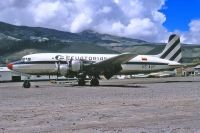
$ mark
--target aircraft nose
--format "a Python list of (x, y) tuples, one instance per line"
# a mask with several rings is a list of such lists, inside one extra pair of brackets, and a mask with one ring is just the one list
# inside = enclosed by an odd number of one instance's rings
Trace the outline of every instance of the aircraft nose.
[(11, 63), (10, 62), (7, 66), (8, 69), (12, 70), (13, 68), (13, 64)]

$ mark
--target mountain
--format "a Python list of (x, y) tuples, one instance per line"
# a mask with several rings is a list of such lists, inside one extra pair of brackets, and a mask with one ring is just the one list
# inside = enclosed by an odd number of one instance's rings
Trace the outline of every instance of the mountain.
[[(158, 44), (152, 43), (137, 39), (133, 39), (105, 34), (102, 34), (89, 30), (84, 31), (80, 33), (73, 33), (61, 31), (56, 30), (52, 29), (37, 27), (17, 26), (1, 22), (0, 21), (0, 64), (4, 64), (10, 61), (19, 60), (22, 56), (33, 53), (44, 52), (59, 52), (82, 53), (114, 53), (131, 52), (135, 54), (155, 54), (160, 52), (164, 48), (164, 44)], [(191, 62), (191, 60), (199, 60), (200, 54), (200, 45), (187, 45), (185, 44), (183, 49), (184, 55), (184, 60), (187, 62)]]

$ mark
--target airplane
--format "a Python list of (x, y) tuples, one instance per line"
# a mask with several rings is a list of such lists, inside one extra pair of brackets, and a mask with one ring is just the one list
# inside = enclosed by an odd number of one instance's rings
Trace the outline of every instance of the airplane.
[(21, 60), (14, 62), (8, 64), (7, 66), (10, 70), (27, 75), (27, 79), (24, 80), (23, 87), (28, 89), (31, 85), (28, 77), (32, 75), (53, 75), (69, 77), (77, 77), (78, 85), (83, 87), (86, 83), (86, 76), (90, 78), (90, 86), (98, 86), (99, 84), (100, 75), (104, 75), (105, 78), (108, 79), (115, 75), (127, 74), (148, 73), (155, 72), (159, 71), (172, 70), (178, 67), (180, 67), (181, 63), (182, 56), (180, 38), (177, 34), (172, 34), (169, 38), (168, 42), (164, 49), (160, 54), (154, 55), (135, 55), (131, 53), (113, 54), (91, 54), (69, 53), (42, 53), (32, 54), (24, 56)]

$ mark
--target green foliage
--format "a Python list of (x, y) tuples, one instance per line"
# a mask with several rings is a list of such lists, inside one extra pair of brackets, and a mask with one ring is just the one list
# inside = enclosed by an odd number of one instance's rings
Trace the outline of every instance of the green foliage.
[(200, 63), (200, 57), (197, 57), (192, 59), (192, 63)]

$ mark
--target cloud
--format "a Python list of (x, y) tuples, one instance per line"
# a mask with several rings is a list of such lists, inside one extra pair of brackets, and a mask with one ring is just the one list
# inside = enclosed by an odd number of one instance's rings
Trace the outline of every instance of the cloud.
[[(151, 0), (151, 3), (147, 0), (9, 0), (5, 1), (0, 1), (0, 21), (6, 22), (19, 25), (36, 26), (51, 28), (59, 30), (72, 32), (76, 33), (85, 30), (89, 29), (94, 30), (101, 33), (105, 33), (127, 37), (142, 39), (148, 41), (157, 42), (161, 42), (166, 41), (170, 33), (163, 25), (166, 20), (166, 16), (162, 12), (158, 11), (165, 6), (165, 0)], [(198, 36), (200, 32), (196, 31), (199, 24), (199, 20), (195, 20), (190, 23), (190, 31), (185, 33), (177, 31), (182, 37), (185, 42), (198, 42)]]
[(70, 30), (72, 32), (77, 32), (81, 31), (85, 29), (89, 29), (90, 28), (89, 25), (91, 24), (92, 20), (93, 19), (89, 18), (91, 17), (83, 13), (79, 14), (78, 16), (76, 16), (71, 25)]
[(180, 35), (181, 33), (182, 37), (182, 41), (185, 43), (200, 44), (200, 19), (196, 20), (192, 20), (189, 24), (189, 30), (188, 32), (184, 32), (178, 31)]
[(165, 36), (158, 36), (158, 34), (162, 32), (162, 33), (167, 34), (165, 27), (162, 26), (166, 19), (165, 15), (158, 11), (163, 6), (164, 2), (163, 0), (154, 0), (151, 3), (147, 4), (146, 0), (109, 0), (111, 1), (105, 0), (98, 1), (94, 0), (83, 0), (81, 1), (76, 1), (73, 3), (77, 9), (75, 14), (70, 25), (72, 26), (68, 30), (72, 32), (79, 32), (85, 29), (91, 29), (101, 33), (107, 33), (115, 35), (123, 36), (127, 37), (144, 39), (150, 41), (158, 41), (163, 40)]
[(40, 3), (35, 5), (36, 6), (30, 6), (32, 7), (28, 10), (33, 14), (34, 18), (34, 19), (36, 23), (41, 23), (49, 21), (50, 19), (55, 17), (57, 15), (56, 11), (57, 12), (61, 6), (61, 3), (58, 1), (53, 2), (45, 1)]

